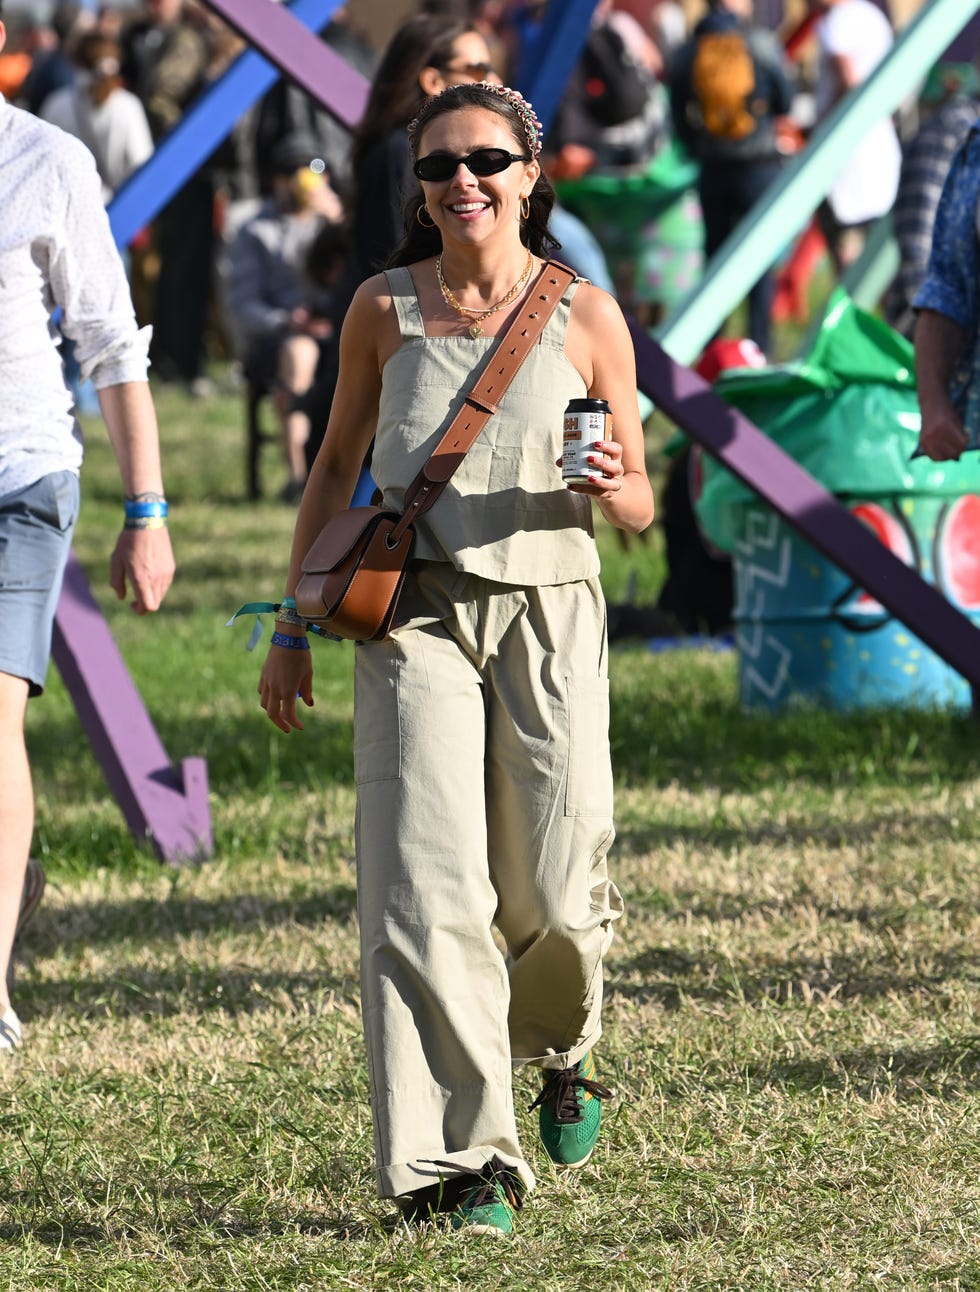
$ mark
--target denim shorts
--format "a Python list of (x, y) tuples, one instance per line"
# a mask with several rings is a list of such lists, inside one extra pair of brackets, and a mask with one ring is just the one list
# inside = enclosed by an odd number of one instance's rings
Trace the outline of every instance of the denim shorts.
[(0, 672), (27, 679), (32, 697), (42, 692), (50, 659), (52, 626), (79, 506), (79, 481), (76, 473), (67, 470), (48, 474), (20, 491), (0, 497)]

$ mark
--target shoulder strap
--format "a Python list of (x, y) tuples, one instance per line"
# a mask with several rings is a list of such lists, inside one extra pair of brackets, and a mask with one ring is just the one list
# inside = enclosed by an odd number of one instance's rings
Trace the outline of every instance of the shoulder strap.
[(489, 419), (497, 410), (500, 401), (575, 276), (571, 269), (550, 260), (543, 267), (515, 318), (489, 356), (476, 381), (465, 396), (464, 403), (425, 465), (406, 490), (403, 514), (388, 538), (393, 547), (409, 525), (433, 505)]
[(416, 339), (424, 337), (424, 327), (414, 282), (407, 266), (384, 270), (393, 301), (402, 341)]

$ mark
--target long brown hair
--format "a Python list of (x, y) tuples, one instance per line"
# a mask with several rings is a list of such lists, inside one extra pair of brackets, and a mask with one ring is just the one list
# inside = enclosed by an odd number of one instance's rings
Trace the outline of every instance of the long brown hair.
[(112, 37), (96, 31), (90, 31), (82, 34), (76, 43), (73, 56), (75, 62), (80, 69), (90, 73), (92, 78), (88, 93), (94, 106), (101, 106), (115, 89), (123, 85), (120, 69), (121, 50), (117, 41)]
[(425, 97), (418, 78), (426, 66), (444, 70), (452, 59), (453, 46), (459, 37), (474, 30), (469, 20), (442, 14), (420, 13), (406, 21), (393, 35), (375, 72), (364, 113), (356, 132), (352, 152), (352, 170), (356, 183), (364, 157), (375, 142), (397, 128), (406, 127), (424, 105)]

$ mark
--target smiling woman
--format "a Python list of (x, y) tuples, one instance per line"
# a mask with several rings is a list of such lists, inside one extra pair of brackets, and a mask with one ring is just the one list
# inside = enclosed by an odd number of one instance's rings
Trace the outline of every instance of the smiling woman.
[[(506, 1234), (535, 1179), (518, 1139), (511, 1086), (512, 1063), (542, 1068), (539, 1123), (544, 1149), (559, 1168), (583, 1165), (598, 1140), (605, 1089), (597, 1080), (593, 1048), (601, 1032), (602, 961), (623, 903), (607, 872), (606, 854), (613, 837), (605, 609), (592, 526), (592, 502), (615, 527), (640, 530), (652, 520), (629, 332), (612, 297), (547, 262), (552, 191), (538, 164), (542, 129), (530, 105), (513, 89), (482, 83), (451, 86), (425, 103), (408, 135), (421, 191), (408, 207), (405, 237), (388, 270), (361, 285), (343, 326), (339, 385), (325, 436), (300, 509), (285, 590), (292, 597), (304, 555), (323, 526), (349, 504), (361, 457), (375, 436), (373, 474), (392, 512), (404, 508), (406, 488), (471, 397), (475, 377), (491, 416), (430, 507), (416, 518), (416, 547), (390, 636), (356, 645), (354, 747), (363, 1018), (372, 1080), (378, 1190), (420, 1221), (448, 1211), (453, 1228)], [(263, 667), (259, 690), (267, 715), (285, 733), (299, 728), (297, 697), (312, 705), (312, 665), (300, 615), (289, 610)], [(615, 421), (591, 447), (588, 478), (565, 487), (559, 469), (566, 404), (585, 397), (607, 399)], [(512, 343), (500, 351), (510, 326), (532, 333), (536, 321), (542, 332), (501, 394)], [(507, 943), (506, 960), (497, 948), (494, 927)]]

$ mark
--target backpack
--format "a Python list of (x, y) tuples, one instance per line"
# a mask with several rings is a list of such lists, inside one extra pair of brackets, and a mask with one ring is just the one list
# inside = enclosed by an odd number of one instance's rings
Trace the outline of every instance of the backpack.
[(755, 62), (743, 32), (736, 30), (703, 33), (698, 39), (691, 70), (693, 124), (712, 135), (727, 140), (739, 140), (752, 133), (758, 122), (749, 107), (749, 101), (756, 88)]
[(583, 51), (581, 63), (586, 109), (600, 127), (618, 126), (643, 114), (649, 94), (649, 86), (639, 65), (631, 58), (619, 33), (606, 23), (592, 29)]

